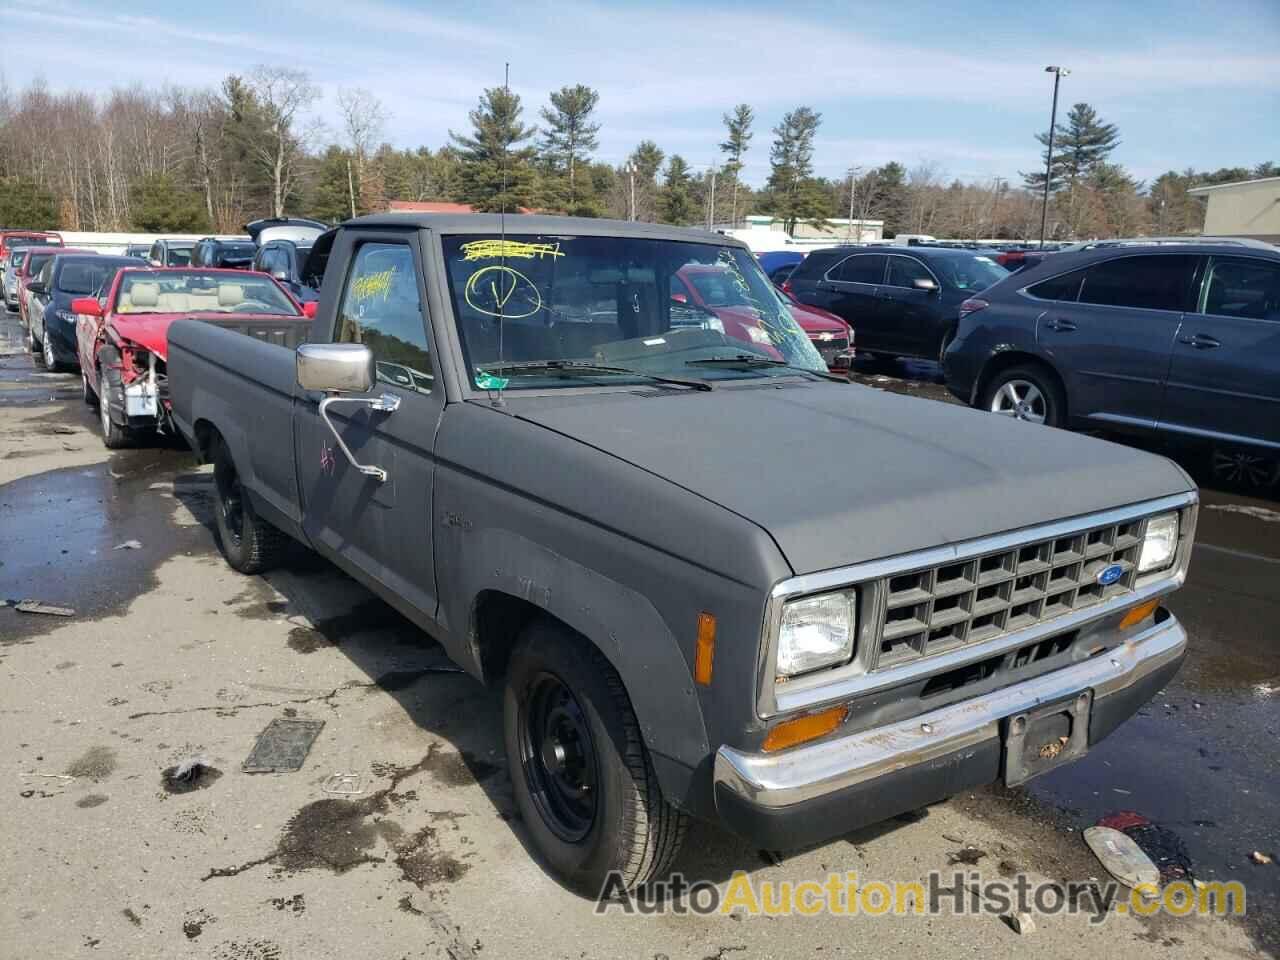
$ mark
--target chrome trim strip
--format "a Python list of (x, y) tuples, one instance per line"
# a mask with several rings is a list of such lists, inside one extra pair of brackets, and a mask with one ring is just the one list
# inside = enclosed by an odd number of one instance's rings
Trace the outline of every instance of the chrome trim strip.
[(1190, 491), (1083, 516), (787, 579), (774, 586), (767, 604), (758, 659), (757, 714), (763, 720), (784, 712), (815, 708), (832, 701), (848, 699), (983, 659), (1054, 633), (1064, 632), (1182, 586), (1189, 557), (1188, 545), (1194, 530), (1194, 513), (1182, 526), (1178, 558), (1171, 570), (1139, 580), (1133, 592), (995, 639), (872, 673), (862, 655), (843, 666), (776, 683), (774, 665), (783, 605), (790, 598), (859, 585), (858, 650), (865, 651), (873, 643), (878, 651), (877, 620), (866, 615), (882, 598), (869, 596), (866, 587), (902, 571), (948, 564), (1086, 530), (1191, 507), (1198, 503), (1198, 491)]
[(773, 810), (813, 799), (954, 753), (998, 737), (1000, 719), (1092, 689), (1095, 700), (1117, 693), (1181, 656), (1187, 647), (1187, 635), (1178, 621), (1170, 615), (1166, 621), (1153, 625), (1107, 653), (1071, 666), (903, 721), (808, 746), (770, 754), (742, 752), (722, 745), (714, 760), (714, 780), (753, 804)]

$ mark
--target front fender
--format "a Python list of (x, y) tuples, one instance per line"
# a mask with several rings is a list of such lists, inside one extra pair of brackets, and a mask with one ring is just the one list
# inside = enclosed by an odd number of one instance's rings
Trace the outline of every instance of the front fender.
[[(466, 548), (454, 554), (462, 568), (452, 570), (458, 581), (458, 594), (474, 601), (483, 591), (492, 590), (524, 599), (584, 635), (601, 650), (621, 676), (649, 749), (694, 768), (711, 753), (707, 732), (689, 666), (674, 635), (650, 600), (635, 591), (510, 530), (486, 527), (466, 533)], [(480, 652), (469, 629), (466, 650), (450, 651), (470, 671), (481, 676)]]

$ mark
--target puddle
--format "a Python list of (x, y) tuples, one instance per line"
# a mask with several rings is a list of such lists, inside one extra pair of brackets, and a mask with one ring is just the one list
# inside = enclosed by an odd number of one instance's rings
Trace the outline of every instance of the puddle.
[(233, 867), (211, 869), (201, 880), (233, 876), (265, 864), (287, 873), (321, 868), (341, 875), (362, 864), (383, 863), (386, 858), (376, 853), (380, 841), (389, 847), (403, 878), (420, 886), (458, 880), (468, 867), (438, 848), (436, 829), (427, 825), (407, 836), (400, 824), (388, 818), (394, 807), (417, 797), (413, 791), (396, 792), (402, 781), (424, 772), (451, 786), (487, 778), (500, 768), (455, 753), (441, 753), (438, 744), (432, 744), (424, 758), (407, 768), (386, 764), (373, 764), (374, 775), (391, 778), (390, 785), (359, 799), (322, 798), (305, 805), (288, 821), (274, 850), (264, 856)]
[[(190, 455), (177, 450), (147, 449), (115, 453), (103, 464), (64, 468), (18, 479), (0, 487), (0, 529), (4, 529), (4, 563), (0, 567), (0, 598), (30, 598), (75, 609), (76, 617), (64, 620), (26, 615), (0, 608), (0, 646), (51, 633), (65, 623), (123, 614), (136, 597), (158, 585), (154, 570), (174, 554), (210, 555), (217, 550), (206, 529), (175, 524), (173, 503), (146, 491), (147, 485), (162, 477), (172, 477), (192, 466)], [(115, 545), (134, 539), (145, 545), (143, 550), (114, 551)]]

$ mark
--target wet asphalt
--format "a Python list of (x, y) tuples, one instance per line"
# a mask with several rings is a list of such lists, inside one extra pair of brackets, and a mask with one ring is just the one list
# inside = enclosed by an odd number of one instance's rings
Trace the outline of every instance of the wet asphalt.
[[(1262, 950), (1280, 953), (1280, 866), (1251, 863), (1253, 851), (1280, 856), (1280, 577), (1280, 491), (1252, 495), (1213, 487), (1194, 454), (1186, 454), (1184, 463), (1203, 483), (1198, 539), (1188, 583), (1168, 604), (1193, 637), (1189, 661), (1172, 683), (1119, 731), (1081, 760), (1010, 792), (992, 787), (988, 797), (1008, 802), (1017, 815), (1079, 830), (1118, 810), (1134, 810), (1174, 831), (1182, 840), (1199, 879), (1242, 879), (1249, 889), (1249, 932)], [(79, 620), (122, 613), (132, 600), (154, 587), (156, 567), (177, 555), (212, 556), (216, 549), (205, 525), (175, 526), (154, 501), (161, 491), (185, 502), (196, 516), (208, 516), (209, 478), (182, 447), (160, 440), (143, 449), (114, 454), (101, 463), (52, 469), (0, 485), (0, 601), (31, 597), (74, 607)], [(24, 457), (24, 439), (57, 437), (69, 430), (97, 429), (92, 411), (81, 403), (78, 375), (45, 375), (25, 353), (11, 352), (20, 334), (12, 317), (0, 317), (0, 426), (13, 410), (41, 405), (41, 415), (0, 436), (0, 460)], [(871, 387), (951, 403), (935, 364), (859, 360), (852, 378)], [(47, 621), (0, 608), (0, 649), (47, 631)], [(314, 575), (324, 583), (333, 573), (318, 569)], [(120, 546), (136, 539), (138, 549)]]

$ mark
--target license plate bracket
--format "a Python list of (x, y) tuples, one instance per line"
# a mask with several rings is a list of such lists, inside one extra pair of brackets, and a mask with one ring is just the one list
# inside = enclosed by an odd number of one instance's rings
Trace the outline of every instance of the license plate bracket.
[(1004, 781), (1007, 786), (1018, 785), (1086, 754), (1088, 750), (1088, 729), (1093, 696), (1089, 689), (1070, 698), (1010, 716), (1003, 721), (1004, 743)]

